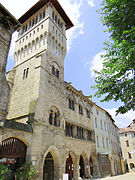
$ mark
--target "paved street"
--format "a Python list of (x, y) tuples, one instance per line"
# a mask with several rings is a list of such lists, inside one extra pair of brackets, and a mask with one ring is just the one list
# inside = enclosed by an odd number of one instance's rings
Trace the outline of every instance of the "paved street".
[(123, 175), (113, 176), (114, 177), (109, 177), (97, 179), (94, 180), (135, 180), (135, 172), (130, 172), (132, 173), (127, 173)]

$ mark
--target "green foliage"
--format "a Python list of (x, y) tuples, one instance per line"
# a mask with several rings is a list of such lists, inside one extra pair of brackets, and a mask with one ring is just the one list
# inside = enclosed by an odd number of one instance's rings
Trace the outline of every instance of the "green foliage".
[(8, 166), (4, 165), (3, 166), (0, 162), (0, 180), (5, 180), (10, 179), (11, 173), (11, 172), (8, 168)]
[(97, 75), (95, 79), (96, 84), (92, 87), (97, 90), (95, 96), (100, 97), (105, 94), (105, 98), (100, 101), (108, 101), (112, 100), (116, 101), (120, 100), (123, 102), (123, 106), (120, 106), (117, 111), (117, 114), (120, 113), (124, 114), (130, 110), (135, 110), (135, 0), (104, 0), (102, 4), (103, 8), (98, 12), (102, 15), (101, 20), (106, 27), (107, 27), (106, 31), (110, 32), (110, 40), (105, 43), (105, 47), (106, 53), (103, 57), (103, 69), (100, 71), (95, 71)]
[(25, 163), (19, 168), (18, 168), (16, 172), (17, 178), (19, 180), (23, 178), (25, 180), (30, 180), (35, 174), (34, 165), (33, 167), (32, 163)]

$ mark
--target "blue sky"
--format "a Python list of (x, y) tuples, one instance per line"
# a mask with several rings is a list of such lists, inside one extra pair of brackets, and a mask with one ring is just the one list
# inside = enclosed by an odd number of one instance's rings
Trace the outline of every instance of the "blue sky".
[[(100, 56), (104, 52), (103, 47), (104, 47), (103, 42), (109, 38), (108, 34), (104, 32), (105, 26), (104, 28), (102, 24), (99, 19), (100, 15), (96, 11), (101, 8), (101, 4), (102, 0), (58, 0), (72, 21), (74, 25), (74, 27), (67, 31), (68, 47), (68, 51), (67, 55), (65, 59), (65, 80), (72, 83), (75, 88), (79, 90), (82, 90), (85, 95), (93, 95), (94, 91), (90, 88), (94, 83), (94, 73), (91, 71), (94, 69), (101, 69), (102, 63)], [(119, 115), (115, 118), (115, 112), (116, 108), (120, 105), (120, 102), (116, 103), (116, 102), (108, 102), (100, 103), (99, 99), (93, 98), (93, 101), (103, 108), (109, 111), (115, 120), (118, 127), (124, 127), (128, 125), (135, 117), (135, 112), (131, 111), (123, 115)], [(36, 0), (20, 0), (22, 1), (15, 0), (9, 1), (5, 0), (1, 0), (1, 2), (17, 19), (29, 9), (33, 5), (38, 1)], [(7, 70), (13, 69), (14, 63), (13, 57), (14, 47), (15, 41), (17, 37), (17, 33), (14, 33), (10, 51), (8, 59)]]

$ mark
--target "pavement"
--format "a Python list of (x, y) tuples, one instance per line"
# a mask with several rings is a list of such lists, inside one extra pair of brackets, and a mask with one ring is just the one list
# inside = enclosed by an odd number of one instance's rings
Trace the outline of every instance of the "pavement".
[(135, 172), (132, 172), (128, 173), (121, 175), (108, 177), (95, 179), (93, 180), (135, 180)]

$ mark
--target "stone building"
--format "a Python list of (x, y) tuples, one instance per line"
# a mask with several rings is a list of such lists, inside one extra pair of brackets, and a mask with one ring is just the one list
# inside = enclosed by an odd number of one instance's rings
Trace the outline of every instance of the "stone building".
[(119, 131), (120, 140), (122, 151), (123, 156), (125, 164), (125, 167), (126, 171), (133, 171), (135, 168), (135, 118), (132, 123), (128, 126), (125, 128), (121, 128)]
[[(0, 157), (15, 158), (16, 168), (20, 166), (25, 160), (30, 161), (35, 165), (36, 173), (35, 179), (54, 180), (62, 179), (64, 173), (69, 174), (69, 180), (73, 179), (76, 180), (80, 177), (99, 176), (96, 152), (96, 147), (92, 111), (93, 102), (80, 91), (78, 91), (68, 83), (64, 81), (64, 59), (67, 51), (66, 38), (66, 30), (74, 26), (57, 0), (40, 0), (23, 15), (19, 20), (22, 26), (19, 30), (19, 35), (16, 42), (15, 55), (15, 66), (13, 70), (7, 73), (7, 79), (11, 88), (9, 110), (4, 127)], [(8, 149), (8, 154), (6, 153), (5, 149)]]
[[(12, 33), (13, 33), (19, 24), (17, 20), (12, 16), (4, 6), (0, 3), (0, 135), (3, 135), (2, 134), (2, 129), (5, 119), (6, 115), (8, 111), (8, 107), (9, 89), (10, 91), (9, 86), (6, 80), (5, 73), (6, 69), (7, 59), (8, 54), (11, 40)], [(0, 143), (1, 141), (1, 136), (0, 137)]]
[(93, 107), (93, 117), (95, 129), (96, 150), (96, 151), (98, 159), (99, 168), (101, 176), (114, 175), (120, 174), (122, 173), (121, 166), (121, 158), (122, 158), (121, 154), (121, 150), (119, 138), (118, 128), (114, 123), (114, 121), (110, 114), (105, 110), (98, 106), (99, 105), (94, 104)]
[[(78, 180), (78, 177), (98, 177), (110, 174), (114, 175), (120, 172), (113, 171), (110, 162), (112, 162), (112, 167), (115, 160), (119, 162), (118, 154), (119, 150), (117, 148), (116, 153), (116, 158), (112, 151), (112, 144), (116, 149), (118, 141), (117, 136), (117, 128), (109, 114), (101, 108), (93, 103), (91, 99), (83, 94), (82, 91), (77, 90), (69, 83), (64, 81), (64, 59), (67, 51), (66, 38), (66, 31), (73, 26), (73, 24), (57, 0), (39, 0), (36, 4), (27, 11), (19, 20), (22, 25), (18, 30), (19, 34), (16, 42), (15, 55), (15, 65), (14, 69), (7, 73), (7, 79), (11, 90), (10, 95), (9, 111), (4, 126), (1, 149), (0, 150), (0, 158), (6, 157), (7, 159), (14, 158), (15, 166), (16, 168), (26, 161), (32, 161), (33, 165), (35, 165), (36, 173), (36, 180), (59, 180), (63, 178), (63, 174), (65, 173), (69, 175), (69, 180)], [(101, 171), (103, 159), (101, 156), (105, 155), (106, 161), (104, 162), (110, 163), (110, 171)], [(97, 118), (98, 123), (102, 120), (103, 126), (105, 125), (106, 129), (103, 127), (103, 129), (95, 127), (95, 123), (93, 120)], [(107, 143), (98, 147), (98, 136)], [(111, 135), (109, 131), (113, 131)]]

